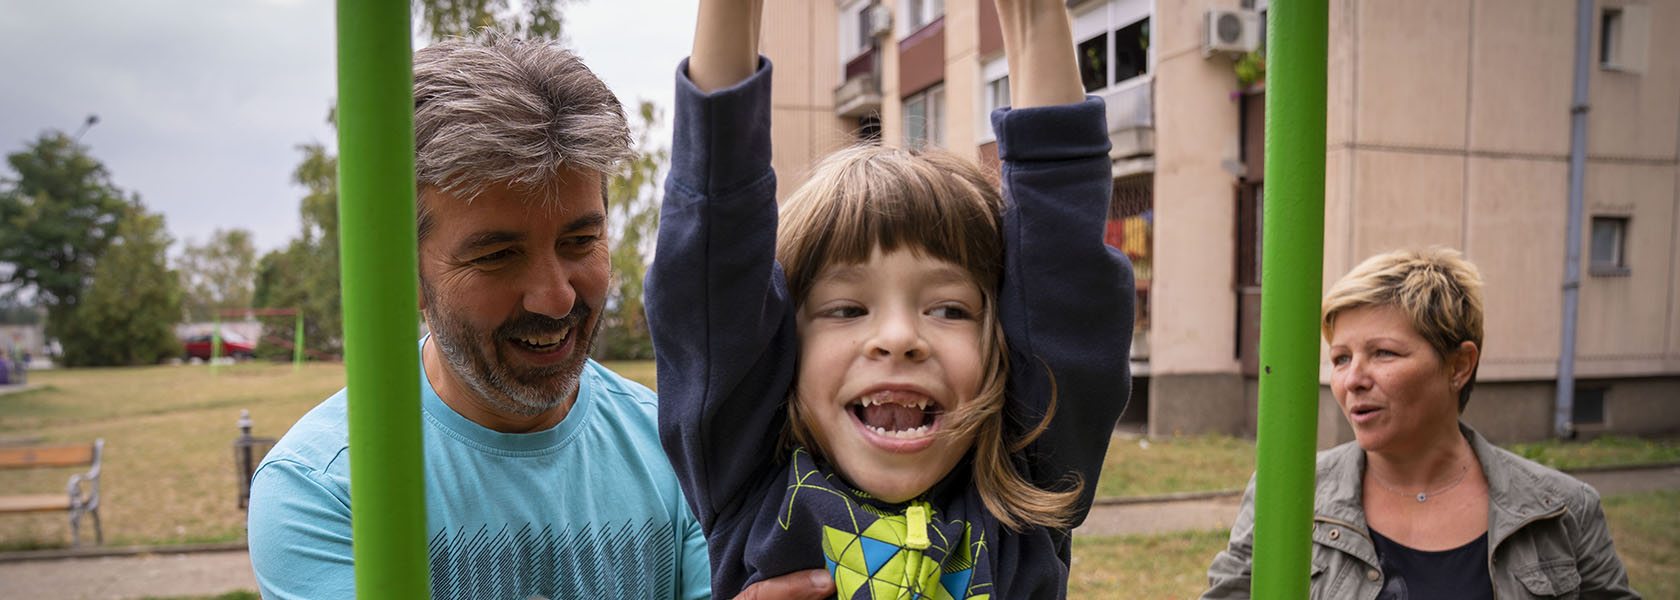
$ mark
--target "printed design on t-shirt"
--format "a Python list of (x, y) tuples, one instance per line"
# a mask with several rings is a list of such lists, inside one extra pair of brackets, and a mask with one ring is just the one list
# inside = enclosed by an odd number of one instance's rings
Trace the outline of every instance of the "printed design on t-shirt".
[(466, 527), (440, 529), (429, 542), (432, 595), (437, 598), (530, 598), (536, 596), (552, 599), (639, 598), (672, 597), (677, 556), (674, 522), (648, 520), (638, 526), (629, 520), (597, 526), (592, 523), (556, 531), (549, 525), (537, 530), (527, 523), (514, 532), (512, 523), (493, 531), (488, 524), (470, 532)]
[(986, 547), (985, 539), (975, 539), (972, 524), (962, 521), (942, 521), (927, 502), (912, 501), (903, 512), (891, 513), (857, 501), (852, 495), (864, 495), (820, 472), (806, 449), (797, 448), (792, 459), (793, 476), (786, 505), (778, 520), (784, 530), (791, 529), (796, 514), (821, 515), (821, 544), (826, 566), (835, 580), (839, 598), (873, 600), (895, 599), (928, 600), (989, 599), (990, 581), (976, 581), (976, 566)]

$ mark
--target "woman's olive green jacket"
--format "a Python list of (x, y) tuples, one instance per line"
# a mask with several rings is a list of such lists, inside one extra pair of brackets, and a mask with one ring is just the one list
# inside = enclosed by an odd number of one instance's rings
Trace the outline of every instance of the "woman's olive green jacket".
[[(1489, 487), (1488, 540), (1488, 569), (1496, 599), (1537, 598), (1640, 598), (1629, 586), (1625, 569), (1615, 550), (1596, 490), (1578, 480), (1501, 449), (1461, 422), (1460, 427), (1483, 468)], [(1320, 453), (1317, 462), (1310, 591), (1311, 599), (1374, 600), (1385, 583), (1368, 529), (1362, 506), (1361, 481), (1366, 455), (1354, 441)], [(1208, 571), (1210, 586), (1202, 599), (1249, 598), (1250, 588), (1254, 508), (1252, 479), (1226, 549), (1217, 555)]]

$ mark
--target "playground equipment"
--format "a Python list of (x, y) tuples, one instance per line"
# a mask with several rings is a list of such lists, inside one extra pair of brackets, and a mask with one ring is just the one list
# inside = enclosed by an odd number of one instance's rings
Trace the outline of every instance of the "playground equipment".
[[(301, 310), (293, 308), (247, 308), (245, 309), (225, 309), (217, 311), (212, 333), (210, 358), (207, 362), (213, 375), (217, 373), (222, 345), (222, 335), (221, 318), (227, 317), (296, 316), (296, 321), (294, 332), (294, 339), (290, 344), (293, 350), (294, 371), (301, 367), (304, 351), (304, 338), (303, 319)], [(285, 341), (270, 337), (262, 338), (285, 345)]]
[[(414, 200), (410, 18), (408, 3), (400, 0), (341, 0), (337, 6), (341, 232), (342, 272), (349, 410), (356, 500), (352, 508), (357, 591), (360, 598), (429, 598), (418, 398), (418, 348), (414, 342), (417, 278)], [(1269, 10), (1265, 165), (1268, 190), (1265, 211), (1259, 426), (1253, 597), (1304, 598), (1307, 594), (1318, 378), (1318, 311), (1321, 288), (1328, 11), (1326, 0), (1273, 0)]]
[(355, 494), (351, 517), (357, 594), (361, 598), (413, 599), (430, 597), (421, 444), (417, 332), (418, 280), (416, 228), (410, 6), (407, 0), (341, 0), (337, 6), (340, 179), (341, 279), (349, 404), (351, 471)]
[(1314, 486), (1319, 354), (1319, 314), (1322, 278), (1326, 123), (1328, 8), (1326, 0), (1275, 0), (1269, 7), (1265, 158), (1266, 195), (1264, 213), (1258, 429), (1252, 598), (1304, 598), (1308, 595)]

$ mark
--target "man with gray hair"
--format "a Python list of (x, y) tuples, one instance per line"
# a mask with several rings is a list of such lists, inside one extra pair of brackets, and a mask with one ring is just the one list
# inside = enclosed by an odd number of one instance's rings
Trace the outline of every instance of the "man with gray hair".
[[(658, 441), (654, 393), (588, 359), (604, 305), (610, 278), (605, 199), (606, 179), (633, 150), (620, 102), (576, 57), (550, 43), (486, 34), (474, 39), (454, 39), (417, 51), (414, 56), (417, 210), (421, 307), (431, 333), (421, 341), (421, 405), (431, 589), (437, 598), (704, 598), (710, 595), (706, 546)], [(303, 416), (263, 460), (253, 479), (249, 521), (250, 555), (263, 597), (270, 599), (348, 598), (354, 596), (346, 391), (342, 390)], [(756, 592), (766, 597), (813, 586), (808, 577)]]

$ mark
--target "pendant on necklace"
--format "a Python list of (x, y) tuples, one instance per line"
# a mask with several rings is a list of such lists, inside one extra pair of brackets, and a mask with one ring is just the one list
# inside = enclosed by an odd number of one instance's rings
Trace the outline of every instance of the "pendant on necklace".
[(1421, 503), (1425, 502), (1427, 498), (1427, 493), (1419, 493), (1417, 496), (1417, 501)]

